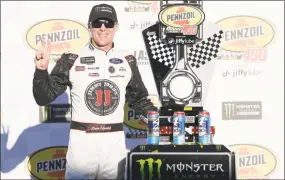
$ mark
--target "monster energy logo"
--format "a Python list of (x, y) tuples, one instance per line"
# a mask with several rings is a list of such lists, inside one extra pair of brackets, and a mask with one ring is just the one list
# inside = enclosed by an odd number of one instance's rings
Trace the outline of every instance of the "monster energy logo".
[(262, 119), (262, 102), (260, 101), (248, 101), (246, 102), (224, 102), (222, 103), (223, 107), (222, 106), (223, 112), (223, 119), (228, 120), (236, 120), (241, 119), (239, 120), (258, 119)]
[(231, 103), (225, 103), (224, 106), (225, 111), (224, 109), (224, 111), (226, 119), (230, 119), (231, 117), (235, 116), (235, 104)]
[(145, 145), (140, 145), (140, 151), (145, 151), (145, 147), (146, 149)]
[(221, 151), (222, 146), (220, 145), (216, 145), (216, 149), (217, 151)]
[(210, 172), (217, 171), (224, 172), (223, 164), (199, 164), (191, 162), (186, 164), (181, 162), (178, 164), (166, 164), (166, 171), (172, 171), (174, 173), (179, 172), (180, 174), (184, 171), (186, 172), (190, 171), (195, 172), (202, 172), (200, 171), (206, 172)]
[(146, 172), (144, 170), (146, 163), (148, 164), (148, 175), (149, 173), (148, 178), (149, 176), (148, 180), (152, 180), (152, 179), (154, 175), (153, 168), (154, 170), (154, 164), (157, 164), (157, 171), (156, 169), (158, 178), (159, 179), (161, 178), (161, 174), (160, 169), (161, 169), (162, 161), (161, 159), (154, 160), (153, 158), (149, 158), (147, 159), (142, 159), (135, 161), (140, 164), (140, 170), (141, 176), (141, 180), (145, 180), (145, 176)]

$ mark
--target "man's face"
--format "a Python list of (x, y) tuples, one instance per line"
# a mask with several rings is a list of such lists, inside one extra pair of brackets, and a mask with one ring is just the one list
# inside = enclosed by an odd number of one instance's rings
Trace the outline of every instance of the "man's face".
[(112, 43), (115, 33), (116, 32), (118, 28), (118, 24), (116, 24), (112, 21), (107, 19), (99, 19), (97, 20), (92, 22), (89, 27), (91, 32), (92, 38), (99, 47), (103, 47), (108, 45)]

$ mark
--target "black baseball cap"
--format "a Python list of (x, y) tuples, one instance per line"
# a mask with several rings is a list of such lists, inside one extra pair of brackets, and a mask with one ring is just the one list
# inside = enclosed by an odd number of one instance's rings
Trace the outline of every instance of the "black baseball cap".
[(100, 18), (107, 18), (117, 23), (118, 22), (117, 17), (117, 15), (114, 7), (110, 5), (106, 4), (98, 4), (100, 5), (95, 5), (92, 9), (90, 13), (88, 23), (90, 23)]

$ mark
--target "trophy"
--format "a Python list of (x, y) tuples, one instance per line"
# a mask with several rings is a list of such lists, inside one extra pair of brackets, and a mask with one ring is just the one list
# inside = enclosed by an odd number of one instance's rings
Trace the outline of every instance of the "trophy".
[[(152, 180), (183, 179), (236, 180), (235, 163), (235, 154), (223, 145), (213, 145), (211, 134), (215, 134), (215, 128), (210, 125), (209, 112), (205, 111), (202, 104), (203, 92), (203, 82), (205, 78), (201, 72), (202, 67), (217, 56), (217, 55), (223, 32), (221, 31), (207, 38), (202, 37), (207, 33), (203, 33), (203, 23), (205, 19), (201, 1), (183, 1), (183, 3), (177, 3), (171, 4), (167, 1), (161, 1), (161, 9), (158, 16), (159, 22), (149, 27), (142, 32), (145, 44), (161, 104), (159, 111), (159, 123), (160, 129), (159, 138), (159, 144), (155, 143), (149, 143), (146, 145), (140, 145), (130, 151), (127, 157), (127, 173), (128, 179), (142, 180), (147, 179)], [(205, 169), (201, 171), (192, 169), (200, 164), (207, 164), (208, 166), (217, 164), (225, 169), (221, 170), (207, 170)], [(153, 120), (157, 125), (157, 116), (156, 112), (149, 112), (150, 118), (148, 122), (150, 129), (155, 127)], [(202, 129), (207, 126), (207, 135), (201, 135), (206, 132)], [(185, 123), (185, 133), (181, 131)], [(157, 134), (149, 137), (157, 138)], [(210, 66), (204, 66), (207, 71)], [(192, 145), (182, 145), (186, 142)], [(179, 113), (182, 118), (178, 121)], [(185, 162), (191, 162), (191, 164), (185, 164)], [(196, 70), (200, 68), (200, 72)], [(183, 140), (185, 134), (185, 142)], [(183, 138), (176, 138), (179, 136)]]
[(142, 32), (145, 45), (149, 59), (159, 97), (161, 102), (161, 106), (159, 111), (160, 117), (160, 142), (168, 144), (172, 142), (172, 138), (170, 133), (172, 129), (172, 121), (170, 117), (177, 111), (184, 111), (186, 118), (185, 123), (186, 131), (185, 138), (186, 142), (197, 142), (197, 133), (193, 133), (192, 129), (198, 126), (198, 115), (203, 109), (202, 101), (203, 95), (203, 84), (200, 78), (193, 70), (193, 68), (199, 68), (206, 64), (216, 57), (219, 49), (223, 32), (220, 31), (207, 38), (203, 38), (203, 23), (205, 19), (205, 14), (203, 11), (203, 5), (202, 1), (195, 1), (184, 1), (180, 3), (177, 1), (172, 2), (168, 1), (160, 1), (161, 9), (158, 15), (159, 22), (147, 28)]

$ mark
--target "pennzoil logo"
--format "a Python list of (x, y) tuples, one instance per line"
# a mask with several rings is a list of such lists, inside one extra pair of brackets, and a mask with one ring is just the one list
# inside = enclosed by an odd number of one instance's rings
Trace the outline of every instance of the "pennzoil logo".
[(27, 163), (28, 169), (31, 175), (38, 179), (64, 179), (66, 166), (66, 159), (67, 147), (63, 146), (57, 146), (55, 147), (51, 147), (42, 149), (30, 155)]
[[(131, 139), (143, 139), (147, 138), (147, 133), (146, 135), (147, 127), (147, 123), (144, 121), (140, 119), (140, 113), (135, 111), (135, 110), (130, 108), (128, 104), (125, 104), (124, 107), (124, 124), (129, 130), (127, 133), (126, 138)], [(161, 104), (157, 95), (153, 94), (151, 95), (148, 96), (148, 97), (154, 105), (155, 106), (161, 106)]]
[(202, 24), (205, 19), (205, 15), (203, 11), (196, 7), (189, 5), (177, 5), (179, 6), (174, 5), (176, 6), (171, 6), (167, 7), (160, 12), (158, 16), (160, 22), (166, 26), (166, 33), (182, 33), (185, 35), (196, 35), (198, 30), (198, 26)]
[(243, 15), (244, 16), (236, 16), (230, 17), (220, 20), (216, 23), (224, 32), (224, 38), (221, 44), (221, 50), (218, 56), (218, 60), (243, 60), (249, 62), (261, 62), (266, 61), (267, 57), (267, 47), (271, 44), (274, 39), (276, 35), (276, 31), (273, 24), (263, 18), (251, 16), (247, 16)]
[(127, 6), (125, 8), (125, 12), (147, 12), (158, 13), (160, 9), (160, 1), (138, 1), (128, 0), (127, 2)]
[(85, 26), (78, 22), (72, 20), (60, 19), (51, 19), (34, 24), (26, 33), (26, 42), (32, 49), (37, 50), (41, 47), (41, 39), (47, 41), (49, 38), (51, 41), (51, 55), (52, 55), (51, 59), (57, 58), (65, 52), (70, 52), (79, 50), (87, 45), (89, 41), (89, 31)]
[(236, 158), (236, 169), (237, 179), (257, 179), (267, 177), (273, 173), (277, 166), (277, 159), (273, 152), (272, 152), (266, 148), (263, 147), (258, 145), (248, 144), (238, 144), (236, 145), (231, 145), (229, 146), (231, 150), (235, 152)]

